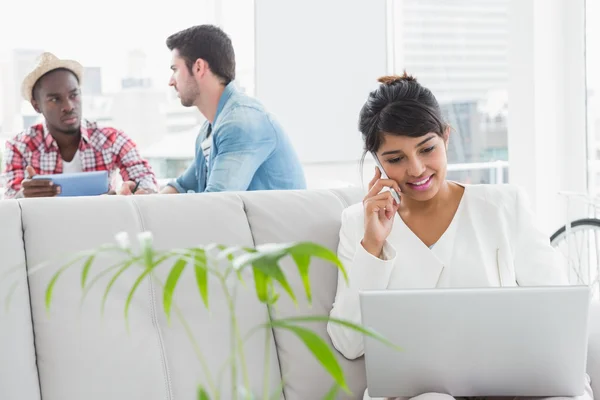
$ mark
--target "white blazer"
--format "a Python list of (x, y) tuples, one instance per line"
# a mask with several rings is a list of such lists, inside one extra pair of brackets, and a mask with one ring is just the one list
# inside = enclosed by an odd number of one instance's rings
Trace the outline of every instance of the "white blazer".
[[(436, 244), (430, 249), (409, 229), (400, 217), (396, 215), (393, 228), (385, 244), (382, 257), (376, 258), (366, 251), (360, 243), (364, 234), (364, 211), (362, 203), (350, 206), (342, 214), (338, 255), (348, 272), (349, 284), (344, 283), (343, 275), (339, 274), (337, 292), (330, 316), (361, 324), (361, 318), (358, 292), (362, 290), (416, 288), (530, 286), (557, 285), (568, 284), (567, 274), (560, 265), (558, 253), (550, 245), (549, 237), (535, 226), (533, 214), (523, 191), (512, 185), (465, 185), (465, 191), (455, 215), (448, 228)], [(356, 359), (365, 353), (362, 334), (336, 324), (330, 323), (327, 329), (335, 348), (348, 359)]]

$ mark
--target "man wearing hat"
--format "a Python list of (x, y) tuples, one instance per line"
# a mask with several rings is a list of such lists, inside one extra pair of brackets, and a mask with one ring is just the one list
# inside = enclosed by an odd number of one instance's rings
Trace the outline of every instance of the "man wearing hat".
[[(24, 79), (22, 85), (22, 96), (30, 102), (35, 110), (44, 116), (44, 123), (33, 126), (6, 142), (5, 166), (7, 182), (6, 198), (25, 197), (51, 197), (59, 194), (60, 188), (52, 185), (50, 180), (30, 180), (35, 175), (83, 172), (106, 170), (110, 172), (119, 169), (124, 182), (119, 192), (123, 194), (130, 194), (134, 187), (138, 188), (136, 193), (153, 193), (157, 191), (157, 181), (147, 161), (141, 158), (134, 142), (121, 131), (108, 127), (99, 127), (95, 122), (82, 120), (81, 86), (83, 67), (76, 61), (59, 59), (51, 53), (43, 53), (35, 68)], [(116, 189), (111, 187), (111, 193)]]

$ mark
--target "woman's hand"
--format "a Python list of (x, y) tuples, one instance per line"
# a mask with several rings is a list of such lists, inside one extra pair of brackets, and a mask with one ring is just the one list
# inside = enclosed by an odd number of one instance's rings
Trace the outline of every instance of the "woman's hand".
[(376, 172), (374, 177), (369, 184), (369, 191), (363, 201), (365, 213), (365, 231), (362, 244), (366, 251), (370, 253), (376, 257), (380, 257), (384, 244), (392, 229), (394, 218), (400, 205), (394, 200), (390, 191), (388, 190), (381, 192), (384, 188), (393, 188), (400, 196), (400, 189), (398, 185), (394, 180), (388, 179), (381, 179), (381, 171), (376, 167)]

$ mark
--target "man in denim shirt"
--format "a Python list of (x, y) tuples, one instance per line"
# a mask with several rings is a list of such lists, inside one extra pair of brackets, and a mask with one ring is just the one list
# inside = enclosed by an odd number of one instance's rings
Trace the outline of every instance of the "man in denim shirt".
[(265, 109), (261, 103), (238, 90), (234, 84), (235, 74), (235, 56), (230, 38), (219, 28), (209, 25), (192, 27), (172, 35), (167, 40), (167, 46), (172, 52), (172, 75), (169, 84), (175, 88), (183, 106), (196, 106), (207, 120), (196, 141), (194, 162), (182, 175), (163, 189), (162, 193), (210, 192), (227, 191), (305, 189), (306, 185), (302, 166), (289, 139), (278, 122)]

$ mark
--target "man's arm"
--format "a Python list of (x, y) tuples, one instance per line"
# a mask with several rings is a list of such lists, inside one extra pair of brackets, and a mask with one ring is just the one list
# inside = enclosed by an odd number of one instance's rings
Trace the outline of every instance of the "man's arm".
[(168, 183), (161, 191), (162, 194), (169, 194), (186, 193), (189, 191), (196, 191), (198, 187), (198, 177), (196, 171), (196, 165), (198, 160), (196, 158), (198, 154), (202, 154), (200, 151), (201, 141), (205, 138), (209, 123), (206, 121), (202, 126), (198, 135), (197, 135), (194, 147), (194, 152), (195, 156), (192, 162), (183, 174), (173, 181)]
[(148, 162), (141, 157), (134, 142), (126, 135), (122, 132), (117, 130), (114, 145), (114, 151), (117, 156), (117, 164), (124, 182), (130, 181), (139, 182), (139, 188), (147, 191), (155, 194), (158, 190), (158, 184), (155, 176)]
[(4, 162), (4, 168), (6, 180), (6, 191), (3, 197), (9, 199), (11, 198), (20, 197), (21, 184), (25, 177), (26, 162), (22, 154), (13, 141), (10, 140), (6, 142), (5, 149), (5, 153), (3, 158)]
[(215, 158), (205, 192), (234, 191), (246, 191), (256, 172), (273, 151), (277, 142), (272, 129), (261, 129), (258, 124), (254, 130), (252, 124), (245, 126), (240, 122), (232, 121), (220, 125), (219, 134), (215, 138), (218, 151)]
[(41, 197), (53, 197), (60, 193), (60, 187), (53, 184), (52, 181), (46, 179), (32, 180), (37, 173), (31, 165), (27, 165), (27, 162), (23, 156), (23, 151), (18, 148), (20, 143), (19, 141), (6, 141), (6, 150), (4, 160), (4, 167), (6, 179), (7, 189), (4, 195), (6, 199), (18, 198)]
[(174, 181), (168, 183), (165, 187), (161, 192), (163, 194), (169, 194), (186, 193), (190, 190), (194, 190), (197, 186), (196, 167), (196, 161), (195, 158), (185, 172)]
[(169, 184), (167, 184), (161, 191), (160, 193), (163, 194), (175, 194), (180, 193), (174, 187)]

